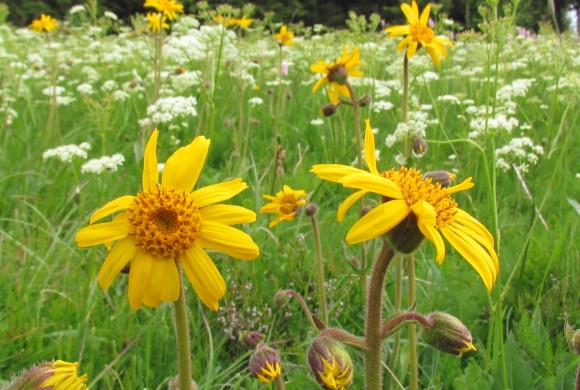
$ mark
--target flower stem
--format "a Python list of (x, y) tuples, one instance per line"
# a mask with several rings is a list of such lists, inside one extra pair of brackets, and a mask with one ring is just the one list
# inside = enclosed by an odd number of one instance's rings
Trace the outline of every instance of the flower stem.
[(365, 390), (380, 390), (382, 383), (381, 339), (382, 311), (382, 305), (383, 289), (386, 272), (390, 263), (395, 253), (385, 239), (382, 248), (374, 265), (370, 280), (368, 292), (367, 308), (365, 328), (365, 342), (368, 348), (365, 354)]
[[(409, 348), (410, 370), (410, 390), (418, 390), (418, 366), (417, 345), (416, 324), (409, 324)], [(409, 306), (414, 307), (416, 303), (415, 280), (415, 260), (413, 254), (409, 254), (407, 257), (408, 279), (408, 292)]]
[[(402, 303), (402, 274), (403, 270), (402, 263), (402, 257), (398, 256), (396, 263), (395, 284), (395, 293), (394, 312), (397, 313), (401, 311)], [(391, 350), (391, 355), (389, 361), (389, 366), (391, 370), (395, 371), (398, 360), (399, 348), (400, 347), (401, 333), (399, 332), (395, 334), (393, 342), (393, 346)], [(386, 380), (385, 389), (390, 389), (393, 377), (389, 375)]]
[(341, 329), (333, 328), (326, 328), (320, 332), (319, 337), (326, 336), (338, 341), (342, 342), (359, 349), (367, 350), (367, 347), (365, 343), (365, 340), (359, 337), (355, 336), (348, 332)]
[(293, 290), (285, 290), (285, 295), (290, 295), (296, 298), (299, 302), (304, 312), (307, 316), (313, 326), (318, 329), (318, 327), (316, 323), (315, 323), (313, 319), (312, 314), (306, 302), (302, 296), (297, 292)]
[(575, 385), (575, 390), (580, 390), (580, 366), (579, 364), (577, 371)]
[(274, 379), (273, 384), (273, 388), (276, 390), (285, 390), (285, 384), (281, 374), (279, 375)]
[(324, 323), (328, 325), (328, 313), (325, 289), (324, 267), (322, 255), (321, 246), (320, 232), (315, 214), (311, 216), (311, 218), (315, 244), (316, 257), (317, 265), (318, 279), (319, 299), (321, 318)]
[[(403, 86), (402, 109), (402, 113), (401, 122), (403, 123), (407, 121), (408, 114), (409, 96), (409, 80), (408, 59), (405, 54), (403, 65)], [(410, 155), (411, 145), (409, 137), (404, 137), (401, 144), (402, 153), (407, 161)]]
[(191, 390), (192, 374), (192, 366), (190, 350), (190, 339), (187, 312), (187, 308), (185, 302), (185, 293), (182, 281), (181, 266), (176, 261), (180, 276), (180, 293), (178, 298), (174, 303), (175, 328), (178, 359), (179, 376), (180, 390)]
[(155, 103), (159, 99), (159, 95), (161, 82), (162, 58), (163, 50), (163, 31), (159, 31), (155, 36), (155, 56), (154, 63), (155, 67), (154, 72), (154, 86), (152, 102), (150, 103)]

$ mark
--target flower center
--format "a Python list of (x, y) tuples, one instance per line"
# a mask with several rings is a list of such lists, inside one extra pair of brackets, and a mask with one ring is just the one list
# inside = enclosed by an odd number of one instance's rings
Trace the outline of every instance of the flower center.
[(343, 85), (345, 84), (348, 78), (348, 72), (344, 64), (338, 63), (337, 63), (328, 68), (328, 78), (330, 82), (334, 82), (338, 84)]
[(427, 44), (431, 43), (435, 36), (433, 30), (426, 25), (419, 22), (410, 25), (410, 34), (413, 38), (414, 41), (417, 41), (423, 44)]
[(409, 206), (414, 204), (421, 200), (425, 201), (435, 208), (437, 227), (442, 227), (451, 224), (457, 211), (457, 204), (449, 192), (438, 183), (433, 183), (430, 177), (423, 179), (420, 171), (416, 169), (412, 168), (401, 167), (398, 171), (393, 169), (380, 174), (382, 176), (392, 181), (400, 187), (403, 197)]
[(134, 238), (135, 244), (148, 254), (158, 257), (176, 257), (189, 249), (197, 239), (201, 226), (201, 220), (198, 209), (195, 205), (195, 201), (184, 191), (168, 188), (159, 185), (140, 192), (136, 197), (136, 205), (129, 210), (130, 234)]

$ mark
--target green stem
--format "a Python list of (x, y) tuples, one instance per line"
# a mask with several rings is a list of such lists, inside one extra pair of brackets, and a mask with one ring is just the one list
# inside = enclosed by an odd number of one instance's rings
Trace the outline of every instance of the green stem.
[(359, 337), (355, 336), (348, 332), (341, 329), (333, 328), (326, 328), (320, 332), (319, 337), (326, 336), (338, 341), (345, 343), (349, 345), (363, 350), (367, 350), (367, 347), (365, 343), (365, 340)]
[(174, 308), (175, 326), (177, 349), (179, 374), (180, 390), (191, 390), (192, 374), (192, 366), (190, 348), (190, 338), (187, 314), (188, 314), (185, 302), (185, 292), (182, 280), (181, 269), (180, 265), (176, 261), (180, 276), (180, 293), (178, 298), (174, 303)]
[[(397, 313), (401, 311), (402, 305), (402, 279), (403, 273), (402, 258), (403, 257), (399, 256), (396, 262), (395, 285), (395, 293), (394, 312)], [(394, 373), (397, 364), (401, 337), (401, 333), (396, 333), (394, 337), (393, 344), (389, 361), (389, 366)], [(390, 375), (388, 375), (386, 380), (385, 389), (390, 389), (393, 377)]]
[(380, 390), (382, 383), (381, 335), (382, 317), (382, 307), (383, 289), (386, 272), (390, 263), (394, 256), (395, 252), (385, 240), (375, 264), (371, 275), (368, 292), (367, 309), (365, 325), (365, 342), (368, 349), (365, 354), (365, 390)]
[[(403, 86), (402, 109), (402, 113), (401, 122), (403, 123), (407, 121), (408, 114), (409, 94), (409, 81), (408, 60), (407, 55), (404, 55), (403, 68)], [(403, 155), (407, 160), (411, 153), (411, 144), (408, 137), (404, 137), (401, 146)]]
[(306, 302), (302, 296), (297, 292), (293, 290), (285, 290), (286, 295), (295, 297), (299, 302), (304, 312), (310, 321), (313, 326), (318, 330), (318, 326), (313, 319), (312, 314)]
[(321, 244), (320, 233), (317, 220), (315, 215), (312, 215), (311, 218), (314, 237), (315, 242), (315, 246), (317, 266), (318, 276), (319, 301), (320, 308), (321, 318), (324, 323), (328, 325), (328, 313), (326, 297), (325, 290), (325, 286), (324, 267), (321, 248)]
[(163, 51), (163, 31), (159, 31), (155, 36), (155, 65), (154, 84), (153, 99), (151, 103), (155, 103), (159, 98), (159, 94), (161, 82), (162, 57)]
[[(418, 366), (417, 345), (416, 324), (409, 324), (409, 348), (410, 370), (410, 390), (418, 390)], [(415, 260), (413, 254), (409, 254), (407, 257), (408, 279), (408, 289), (409, 305), (414, 308), (416, 304), (415, 277)]]
[(285, 390), (285, 384), (281, 374), (279, 375), (274, 379), (272, 387), (276, 390)]

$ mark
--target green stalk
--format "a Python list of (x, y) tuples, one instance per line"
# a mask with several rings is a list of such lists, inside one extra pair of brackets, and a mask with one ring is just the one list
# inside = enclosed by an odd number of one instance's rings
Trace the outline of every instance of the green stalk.
[(276, 390), (285, 390), (285, 384), (283, 380), (282, 375), (278, 375), (274, 380), (272, 383), (272, 388)]
[(179, 374), (179, 381), (181, 390), (191, 390), (192, 374), (192, 365), (190, 349), (190, 339), (188, 321), (187, 314), (188, 316), (187, 308), (185, 302), (185, 290), (182, 282), (181, 267), (177, 261), (176, 264), (179, 270), (180, 280), (180, 293), (178, 298), (174, 303), (174, 312), (175, 326)]
[[(394, 313), (400, 313), (402, 306), (402, 275), (403, 269), (402, 262), (402, 258), (403, 257), (399, 256), (396, 261), (395, 286), (395, 292)], [(391, 351), (391, 355), (389, 361), (389, 366), (392, 371), (395, 372), (397, 363), (401, 337), (401, 333), (397, 332), (394, 336), (393, 345)], [(393, 378), (392, 374), (386, 377), (385, 389), (390, 389)]]
[[(417, 345), (416, 324), (409, 324), (409, 349), (410, 371), (410, 390), (418, 390), (418, 364)], [(416, 303), (415, 280), (415, 260), (413, 254), (409, 254), (407, 257), (408, 281), (408, 297), (410, 306), (414, 307)]]
[(315, 243), (315, 247), (317, 266), (318, 278), (319, 300), (321, 319), (325, 324), (328, 324), (328, 313), (326, 297), (325, 290), (325, 286), (324, 267), (321, 248), (321, 244), (320, 233), (317, 220), (315, 214), (311, 216), (311, 218), (313, 231)]
[(386, 272), (390, 263), (394, 256), (395, 252), (385, 240), (374, 266), (371, 276), (368, 291), (367, 310), (365, 322), (365, 342), (368, 348), (365, 354), (365, 390), (378, 390), (382, 389), (382, 370), (381, 347), (382, 306), (383, 290)]

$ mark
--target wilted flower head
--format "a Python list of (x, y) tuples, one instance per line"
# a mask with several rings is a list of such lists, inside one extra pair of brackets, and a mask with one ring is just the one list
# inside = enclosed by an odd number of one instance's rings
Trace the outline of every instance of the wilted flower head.
[(348, 77), (360, 77), (364, 74), (357, 69), (361, 64), (359, 54), (359, 49), (356, 45), (349, 55), (348, 51), (349, 46), (345, 45), (341, 56), (332, 63), (328, 63), (320, 60), (310, 66), (311, 72), (320, 73), (324, 75), (314, 86), (312, 91), (315, 92), (324, 84), (328, 84), (327, 89), (327, 94), (331, 103), (338, 103), (340, 95), (350, 97), (350, 92), (346, 84)]
[(277, 351), (269, 347), (265, 343), (260, 343), (256, 348), (256, 350), (250, 358), (250, 374), (263, 383), (269, 383), (281, 375), (280, 357)]
[(283, 185), (283, 190), (277, 193), (276, 196), (264, 195), (262, 196), (271, 202), (267, 204), (260, 209), (260, 213), (277, 213), (278, 217), (269, 224), (269, 227), (273, 227), (282, 221), (290, 221), (295, 219), (299, 207), (306, 205), (307, 201), (306, 202), (307, 193), (303, 190), (294, 190), (287, 185)]
[(29, 28), (35, 31), (40, 32), (44, 31), (49, 32), (59, 27), (59, 24), (57, 20), (50, 16), (45, 14), (41, 14), (39, 19), (35, 19), (30, 23)]
[(447, 39), (437, 37), (432, 29), (428, 26), (429, 16), (431, 8), (430, 3), (426, 6), (420, 16), (418, 6), (415, 0), (413, 0), (411, 7), (406, 3), (401, 4), (401, 8), (406, 17), (409, 24), (390, 27), (385, 29), (389, 38), (393, 38), (405, 35), (405, 38), (398, 44), (397, 49), (400, 52), (406, 48), (406, 55), (408, 59), (412, 58), (419, 48), (424, 47), (431, 57), (436, 66), (440, 66), (440, 56), (448, 57), (445, 46), (453, 46), (453, 43)]
[(315, 339), (311, 345), (308, 352), (308, 360), (312, 371), (317, 381), (323, 388), (333, 390), (341, 390), (346, 388), (352, 383), (353, 377), (353, 365), (350, 356), (339, 342), (327, 336), (323, 336)]
[(433, 312), (427, 316), (428, 321), (431, 322), (431, 326), (422, 328), (422, 338), (424, 342), (441, 351), (456, 355), (470, 351), (478, 351), (473, 344), (472, 337), (468, 329), (460, 320), (449, 314), (441, 312)]

